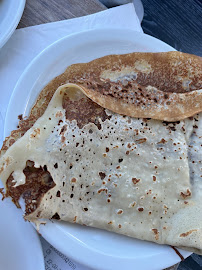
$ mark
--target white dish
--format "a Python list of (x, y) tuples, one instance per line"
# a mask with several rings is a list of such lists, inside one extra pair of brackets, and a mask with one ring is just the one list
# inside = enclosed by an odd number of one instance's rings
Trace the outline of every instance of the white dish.
[[(1, 194), (0, 197), (0, 214), (1, 218), (0, 225), (0, 235), (1, 239), (0, 244), (0, 269), (9, 270), (41, 270), (45, 269), (44, 263), (44, 259), (41, 244), (38, 236), (36, 232), (30, 223), (24, 221), (22, 215), (22, 211), (16, 208), (14, 204), (9, 199), (1, 200)], [(2, 185), (0, 182), (0, 188)]]
[[(38, 94), (41, 90), (51, 79), (60, 74), (71, 64), (81, 62), (87, 62), (94, 59), (108, 54), (127, 53), (135, 51), (146, 52), (171, 51), (175, 50), (168, 45), (150, 36), (138, 32), (127, 30), (93, 30), (66, 37), (56, 42), (37, 56), (24, 72), (17, 84), (10, 101), (5, 122), (5, 136), (9, 135), (10, 131), (16, 127), (17, 123), (17, 117), (19, 114), (28, 115), (29, 110), (34, 103)], [(138, 240), (101, 230), (62, 222), (52, 221), (41, 227), (40, 232), (44, 238), (59, 250), (66, 255), (77, 261), (94, 269), (130, 269), (135, 268), (139, 270), (144, 269), (162, 269), (172, 265), (180, 261), (179, 257), (171, 247), (156, 244)], [(190, 256), (191, 252), (180, 251), (184, 257)]]
[(25, 5), (26, 0), (0, 0), (0, 48), (5, 44), (12, 34), (16, 28), (19, 22), (23, 12)]

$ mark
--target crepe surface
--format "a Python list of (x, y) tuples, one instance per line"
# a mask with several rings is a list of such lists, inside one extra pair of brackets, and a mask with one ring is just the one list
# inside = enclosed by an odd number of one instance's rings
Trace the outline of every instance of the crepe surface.
[[(81, 105), (87, 97), (82, 92), (71, 85), (59, 87), (43, 116), (37, 120), (33, 127), (8, 150), (1, 160), (1, 180), (6, 181), (12, 174), (14, 187), (21, 186), (25, 183), (25, 168), (28, 161), (34, 162), (34, 168), (40, 168), (49, 173), (51, 181), (50, 189), (42, 194), (34, 209), (28, 208), (26, 218), (32, 221), (39, 218), (55, 218), (101, 228), (141, 239), (194, 249), (201, 250), (201, 232), (202, 228), (200, 202), (201, 204), (200, 182), (193, 178), (194, 184), (191, 184), (187, 144), (194, 128), (194, 122), (198, 122), (198, 117), (192, 120), (188, 119), (171, 125), (155, 120), (145, 120), (121, 116), (101, 108), (97, 115), (104, 114), (103, 118), (98, 117), (98, 122), (92, 119), (88, 124), (83, 119), (78, 126), (77, 121), (68, 119), (68, 112), (64, 108), (63, 97), (66, 93), (66, 102), (74, 107), (74, 120), (77, 115), (81, 115), (84, 109)], [(26, 193), (25, 197), (31, 200), (32, 196)], [(200, 147), (196, 143), (194, 147)]]
[(93, 60), (89, 63), (74, 64), (68, 67), (65, 72), (54, 79), (42, 90), (36, 102), (31, 111), (28, 119), (23, 119), (19, 123), (19, 129), (12, 132), (10, 137), (5, 140), (2, 148), (0, 154), (2, 154), (19, 138), (23, 135), (44, 112), (57, 88), (66, 83), (74, 83), (79, 84), (86, 95), (103, 107), (118, 113), (135, 117), (150, 118), (171, 121), (180, 120), (199, 112), (202, 110), (202, 58), (197, 56), (178, 52), (169, 52), (165, 53), (134, 53), (122, 55), (112, 55)]
[[(157, 120), (137, 118), (121, 115), (106, 109), (100, 106), (87, 97), (87, 90), (93, 87), (86, 88), (85, 82), (81, 83), (82, 73), (79, 77), (75, 75), (83, 70), (82, 66), (87, 64), (72, 65), (61, 75), (52, 81), (41, 93), (36, 104), (32, 110), (29, 119), (20, 121), (20, 129), (13, 132), (12, 136), (5, 141), (1, 154), (0, 167), (1, 178), (8, 187), (7, 192), (19, 207), (18, 200), (22, 194), (26, 204), (26, 218), (32, 221), (42, 218), (54, 218), (109, 230), (130, 236), (163, 244), (168, 244), (183, 247), (201, 254), (202, 244), (201, 233), (202, 229), (201, 190), (201, 138), (202, 134), (201, 114), (188, 119), (172, 123)], [(73, 79), (78, 82), (80, 86), (66, 85), (59, 88), (50, 102), (50, 100), (58, 86)], [(199, 79), (194, 86), (198, 89), (200, 83)], [(185, 91), (189, 92), (198, 91), (192, 88)], [(96, 95), (90, 97), (95, 100)]]

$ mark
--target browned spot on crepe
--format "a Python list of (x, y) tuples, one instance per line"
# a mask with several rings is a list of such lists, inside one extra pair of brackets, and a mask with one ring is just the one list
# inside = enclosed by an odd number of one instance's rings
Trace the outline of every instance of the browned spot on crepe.
[(180, 234), (180, 237), (185, 237), (189, 235), (193, 232), (196, 232), (198, 230), (194, 229), (192, 230), (191, 230), (185, 233)]
[(159, 238), (159, 231), (156, 229), (152, 229), (152, 230), (155, 235), (155, 239), (158, 240)]

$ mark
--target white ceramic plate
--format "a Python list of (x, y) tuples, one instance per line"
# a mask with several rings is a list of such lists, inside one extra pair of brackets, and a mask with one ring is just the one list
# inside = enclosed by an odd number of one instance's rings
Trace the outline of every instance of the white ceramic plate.
[[(16, 209), (15, 205), (8, 199), (2, 201), (0, 196), (0, 240), (0, 270), (44, 270), (45, 268), (44, 263), (44, 259), (40, 241), (38, 236), (34, 228), (29, 223), (24, 221), (22, 216), (22, 212), (20, 209)], [(0, 182), (0, 188), (2, 185)]]
[(0, 0), (0, 48), (3, 46), (10, 37), (16, 28), (19, 22), (23, 12), (26, 0)]
[[(12, 96), (6, 117), (5, 126), (5, 135), (7, 135), (17, 126), (17, 115), (21, 114), (28, 115), (29, 110), (34, 103), (38, 94), (42, 89), (51, 79), (60, 74), (71, 64), (81, 62), (86, 62), (105, 55), (112, 54), (122, 54), (136, 51), (143, 52), (173, 51), (174, 49), (168, 45), (150, 36), (138, 32), (126, 30), (93, 30), (66, 37), (58, 41), (39, 54), (27, 68), (18, 82)], [(96, 269), (135, 269), (150, 269), (148, 270), (165, 268), (180, 261), (180, 259), (171, 247), (165, 246), (138, 240), (101, 230), (68, 223), (52, 221), (41, 227), (40, 231), (44, 238), (63, 253), (75, 260)], [(186, 257), (191, 253), (182, 251), (180, 252)]]

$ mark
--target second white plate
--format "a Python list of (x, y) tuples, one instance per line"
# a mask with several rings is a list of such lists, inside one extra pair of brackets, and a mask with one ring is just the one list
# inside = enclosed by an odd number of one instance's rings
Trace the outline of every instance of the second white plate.
[(21, 18), (25, 5), (26, 0), (0, 0), (0, 48), (3, 46), (10, 37), (16, 28)]

